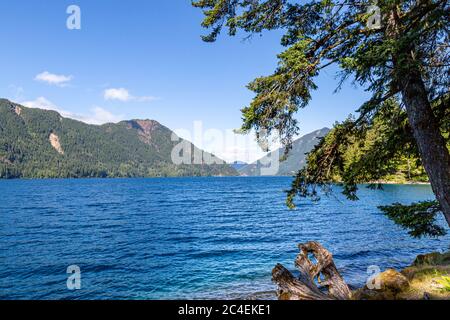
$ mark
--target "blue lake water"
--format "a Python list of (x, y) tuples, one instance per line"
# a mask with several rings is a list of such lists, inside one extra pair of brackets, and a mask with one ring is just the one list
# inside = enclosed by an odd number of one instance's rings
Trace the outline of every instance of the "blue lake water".
[[(438, 250), (448, 250), (450, 236), (439, 239), (413, 239), (379, 212), (377, 205), (433, 199), (430, 187), (425, 185), (398, 186), (386, 185), (384, 191), (361, 189), (360, 195), (361, 201), (351, 203), (338, 193), (317, 203), (304, 202), (294, 211), (290, 211), (284, 206), (285, 197), (283, 190), (288, 189), (292, 178), (282, 177), (235, 178), (120, 179), (116, 180), (25, 180), (0, 181), (0, 299), (127, 299), (268, 298), (275, 288), (271, 281), (271, 270), (278, 262), (294, 270), (293, 262), (297, 253), (296, 244), (312, 240), (320, 241), (334, 254), (335, 262), (349, 284), (359, 286), (366, 282), (368, 266), (378, 265), (382, 270), (389, 267), (402, 268), (410, 264), (417, 254)], [(81, 290), (69, 291), (66, 286), (68, 265), (78, 265), (81, 269)]]

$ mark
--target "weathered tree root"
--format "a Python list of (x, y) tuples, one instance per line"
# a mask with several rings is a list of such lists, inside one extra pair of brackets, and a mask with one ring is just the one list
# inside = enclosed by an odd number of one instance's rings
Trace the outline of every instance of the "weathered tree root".
[[(299, 277), (294, 277), (286, 268), (279, 264), (272, 270), (272, 279), (278, 286), (278, 298), (288, 300), (347, 300), (351, 298), (351, 291), (339, 273), (333, 260), (332, 254), (317, 242), (307, 242), (309, 243), (299, 245), (300, 252), (295, 261), (295, 264), (300, 273)], [(310, 253), (318, 261), (315, 265), (310, 259)], [(320, 289), (316, 284), (316, 279)]]

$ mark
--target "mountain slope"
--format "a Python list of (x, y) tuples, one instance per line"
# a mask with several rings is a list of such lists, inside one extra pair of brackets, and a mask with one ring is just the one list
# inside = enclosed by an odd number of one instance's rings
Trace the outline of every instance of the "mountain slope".
[[(323, 137), (331, 130), (327, 128), (324, 128), (308, 134), (298, 139), (293, 142), (293, 148), (290, 152), (288, 158), (284, 161), (280, 162), (278, 173), (275, 175), (284, 176), (291, 176), (306, 165), (306, 154), (310, 152), (319, 141), (319, 137)], [(261, 159), (238, 170), (240, 175), (249, 176), (257, 176), (261, 175), (261, 169), (265, 167), (265, 164), (269, 163), (270, 159), (276, 159), (275, 156), (278, 151), (280, 158), (284, 153), (285, 148), (281, 148), (270, 153)]]
[[(57, 112), (38, 109), (27, 108), (0, 98), (0, 178), (48, 178), (85, 177), (137, 177), (184, 176), (236, 175), (237, 171), (226, 164), (190, 164), (174, 165), (171, 159), (172, 149), (181, 141), (171, 141), (173, 131), (152, 120), (139, 120), (123, 121), (116, 124), (90, 125), (74, 120), (61, 117)], [(201, 151), (190, 143), (186, 142), (192, 153)], [(213, 156), (205, 152), (204, 156)]]
[(232, 167), (237, 170), (238, 170), (248, 165), (248, 163), (240, 161), (234, 161), (234, 162), (230, 164), (228, 164)]

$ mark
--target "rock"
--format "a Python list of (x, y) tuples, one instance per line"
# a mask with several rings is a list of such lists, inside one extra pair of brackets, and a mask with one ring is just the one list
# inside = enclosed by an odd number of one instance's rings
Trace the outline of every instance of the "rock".
[(414, 262), (413, 261), (413, 266), (433, 265), (437, 265), (441, 259), (441, 254), (437, 252), (433, 252), (428, 254), (422, 255), (417, 256)]
[(405, 276), (393, 269), (389, 269), (379, 275), (379, 278), (382, 289), (380, 290), (390, 290), (397, 293), (404, 290), (408, 288), (409, 284), (408, 280)]
[(64, 155), (64, 152), (61, 146), (59, 137), (54, 133), (51, 133), (49, 137), (50, 144), (52, 145), (52, 146), (59, 154)]
[(450, 252), (444, 253), (435, 252), (431, 253), (417, 256), (412, 266), (418, 267), (421, 266), (430, 266), (445, 265), (449, 265), (450, 263)]
[(356, 291), (353, 296), (355, 300), (392, 300), (396, 299), (397, 295), (404, 290), (408, 289), (409, 285), (409, 281), (405, 276), (393, 269), (389, 269), (379, 275), (374, 279), (374, 283), (379, 283), (380, 286), (379, 289), (369, 289), (367, 285), (363, 288)]
[(352, 299), (355, 300), (395, 300), (395, 295), (390, 291), (385, 291), (373, 290), (367, 288), (367, 287), (363, 287), (365, 288), (359, 289), (353, 293)]

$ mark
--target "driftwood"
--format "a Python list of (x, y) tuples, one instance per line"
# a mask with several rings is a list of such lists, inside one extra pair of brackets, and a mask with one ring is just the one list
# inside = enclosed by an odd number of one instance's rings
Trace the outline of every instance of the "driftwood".
[[(299, 245), (300, 252), (295, 261), (295, 265), (301, 274), (296, 278), (286, 268), (279, 264), (273, 269), (272, 273), (273, 281), (279, 286), (278, 295), (279, 299), (292, 300), (346, 300), (351, 298), (351, 291), (339, 273), (333, 260), (332, 254), (317, 242), (307, 242), (309, 243)], [(311, 262), (310, 257), (314, 257), (316, 263)]]

